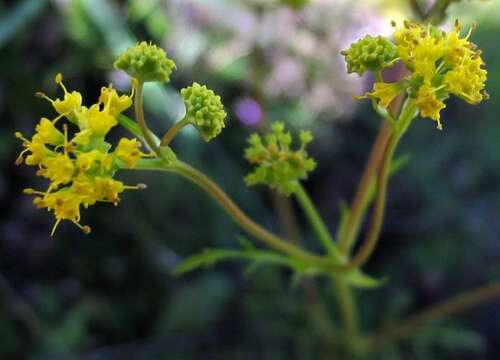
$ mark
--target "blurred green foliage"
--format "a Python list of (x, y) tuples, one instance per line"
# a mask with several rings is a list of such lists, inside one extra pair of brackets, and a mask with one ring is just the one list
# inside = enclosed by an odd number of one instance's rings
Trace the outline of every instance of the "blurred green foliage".
[[(200, 191), (177, 177), (147, 174), (123, 174), (124, 181), (148, 183), (148, 191), (128, 194), (119, 207), (102, 206), (88, 212), (86, 222), (92, 224), (93, 234), (87, 237), (66, 226), (53, 238), (48, 237), (52, 219), (34, 208), (20, 190), (35, 180), (30, 169), (13, 166), (20, 147), (12, 135), (18, 129), (28, 133), (39, 116), (47, 116), (48, 106), (31, 95), (39, 89), (54, 94), (53, 75), (61, 71), (70, 87), (82, 90), (88, 98), (95, 99), (101, 86), (112, 80), (119, 87), (120, 78), (110, 68), (116, 54), (139, 39), (162, 42), (174, 33), (172, 17), (159, 0), (100, 1), (94, 0), (54, 1), (0, 1), (0, 68), (0, 107), (2, 115), (0, 138), (0, 294), (0, 359), (256, 359), (330, 359), (331, 349), (317, 320), (325, 317), (318, 314), (304, 286), (289, 287), (291, 271), (262, 267), (249, 277), (242, 276), (244, 264), (231, 263), (173, 278), (172, 272), (182, 259), (206, 248), (236, 248), (239, 231), (216, 205)], [(450, 16), (477, 20), (479, 25), (473, 39), (483, 51), (489, 74), (488, 89), (492, 100), (474, 108), (452, 101), (444, 112), (445, 130), (438, 133), (430, 121), (416, 121), (400, 152), (413, 154), (408, 165), (391, 180), (387, 219), (380, 248), (366, 271), (390, 277), (384, 286), (373, 291), (359, 291), (363, 323), (372, 330), (455, 293), (499, 277), (500, 192), (499, 141), (500, 55), (497, 36), (499, 29), (495, 4), (465, 1), (451, 6)], [(238, 122), (232, 110), (236, 100), (250, 91), (246, 79), (249, 64), (256, 60), (247, 56), (210, 73), (201, 61), (174, 74), (170, 87), (146, 87), (147, 110), (153, 129), (164, 130), (183, 115), (184, 107), (177, 91), (195, 78), (217, 90), (230, 113), (228, 128), (209, 146), (189, 131), (174, 141), (178, 154), (210, 175), (254, 217), (269, 228), (280, 231), (268, 192), (245, 188), (242, 178), (249, 169), (242, 156), (246, 137), (253, 130)], [(294, 100), (277, 98), (266, 102), (267, 115), (293, 125), (309, 123), (317, 139), (310, 151), (319, 164), (307, 186), (329, 224), (339, 216), (338, 201), (351, 198), (379, 121), (364, 104), (349, 122), (317, 121)], [(421, 330), (413, 340), (387, 349), (380, 359), (493, 359), (499, 357), (500, 312), (496, 303)], [(327, 315), (334, 315), (334, 305), (327, 283), (319, 282), (315, 297), (323, 300)], [(213, 40), (225, 39), (222, 33), (212, 33)], [(304, 232), (301, 236), (308, 247), (310, 234)], [(185, 49), (183, 54), (196, 52), (196, 48)]]

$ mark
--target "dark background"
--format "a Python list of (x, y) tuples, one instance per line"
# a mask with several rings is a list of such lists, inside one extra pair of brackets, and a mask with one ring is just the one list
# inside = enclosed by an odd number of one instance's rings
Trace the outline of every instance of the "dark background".
[[(364, 33), (389, 33), (389, 20), (412, 16), (404, 1), (313, 1), (302, 10), (294, 10), (271, 1), (168, 1), (26, 0), (0, 2), (0, 263), (0, 358), (5, 359), (289, 359), (330, 358), (310, 320), (309, 304), (301, 287), (292, 288), (288, 271), (266, 267), (247, 277), (243, 275), (245, 263), (227, 263), (181, 277), (171, 276), (178, 261), (207, 247), (236, 247), (241, 232), (208, 196), (175, 175), (133, 172), (118, 175), (123, 181), (148, 183), (147, 191), (125, 193), (119, 207), (99, 205), (83, 212), (83, 223), (92, 225), (93, 233), (87, 237), (69, 223), (62, 223), (54, 237), (49, 236), (54, 219), (48, 214), (35, 208), (21, 189), (45, 186), (30, 167), (13, 165), (22, 145), (12, 135), (18, 129), (30, 135), (40, 116), (54, 117), (49, 104), (32, 96), (41, 89), (51, 96), (60, 95), (52, 80), (56, 72), (63, 72), (67, 88), (80, 90), (88, 103), (96, 100), (100, 87), (111, 81), (119, 88), (127, 88), (126, 78), (111, 69), (116, 54), (139, 38), (160, 43), (178, 64), (168, 87), (146, 89), (148, 118), (154, 129), (163, 131), (183, 114), (177, 91), (193, 81), (205, 83), (221, 95), (229, 115), (228, 128), (214, 141), (207, 144), (187, 128), (173, 143), (178, 156), (209, 174), (253, 217), (270, 229), (282, 233), (270, 194), (263, 188), (246, 188), (241, 178), (250, 170), (242, 156), (247, 136), (265, 121), (285, 120), (292, 129), (309, 128), (317, 135), (309, 153), (320, 163), (305, 185), (333, 232), (338, 224), (339, 202), (351, 199), (380, 120), (366, 103), (355, 104), (350, 96), (359, 95), (371, 80), (347, 76), (338, 51)], [(380, 246), (364, 270), (373, 276), (389, 278), (381, 289), (357, 291), (364, 328), (369, 332), (435, 302), (500, 278), (500, 121), (500, 56), (498, 40), (500, 6), (494, 1), (464, 1), (449, 8), (450, 18), (459, 17), (467, 24), (476, 19), (479, 26), (472, 39), (482, 50), (489, 74), (487, 87), (492, 99), (476, 107), (452, 98), (443, 112), (444, 131), (438, 131), (430, 120), (415, 120), (398, 153), (411, 155), (409, 163), (391, 180), (386, 219)], [(492, 359), (500, 357), (500, 303), (494, 301), (421, 330), (412, 339), (380, 355), (386, 359)], [(317, 296), (338, 324), (328, 282), (316, 281)], [(305, 245), (314, 248), (301, 214), (297, 212)]]

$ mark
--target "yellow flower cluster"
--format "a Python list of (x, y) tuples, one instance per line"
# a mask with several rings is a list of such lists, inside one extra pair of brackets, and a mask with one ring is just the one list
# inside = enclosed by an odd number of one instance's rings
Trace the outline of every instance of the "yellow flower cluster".
[[(16, 162), (38, 167), (37, 174), (51, 181), (46, 191), (39, 191), (29, 188), (24, 190), (25, 193), (35, 195), (34, 204), (40, 208), (44, 208), (54, 213), (56, 221), (52, 230), (52, 235), (62, 220), (70, 220), (87, 234), (91, 227), (80, 225), (80, 210), (82, 206), (86, 208), (98, 202), (108, 202), (117, 205), (120, 200), (120, 195), (124, 190), (143, 188), (145, 185), (128, 186), (112, 178), (120, 167), (133, 168), (141, 157), (150, 156), (140, 151), (141, 143), (136, 139), (122, 138), (113, 152), (110, 152), (111, 145), (105, 141), (105, 137), (111, 129), (118, 124), (117, 116), (132, 105), (132, 95), (119, 95), (112, 86), (102, 88), (98, 102), (88, 107), (82, 106), (82, 95), (76, 91), (68, 92), (63, 83), (61, 74), (56, 74), (55, 83), (60, 85), (64, 92), (64, 98), (53, 100), (41, 92), (36, 94), (48, 100), (59, 115), (53, 121), (43, 117), (35, 128), (35, 133), (30, 140), (17, 131), (16, 136), (22, 140), (24, 148)], [(59, 123), (64, 117), (75, 129), (74, 134), (70, 139), (68, 134), (70, 130), (67, 122), (58, 128)]]
[(406, 90), (410, 97), (414, 99), (422, 117), (427, 117), (437, 122), (438, 129), (442, 129), (439, 112), (447, 106), (443, 102), (452, 94), (463, 99), (470, 104), (476, 104), (489, 97), (484, 89), (487, 75), (481, 53), (469, 39), (474, 27), (471, 28), (465, 37), (461, 38), (461, 26), (457, 20), (453, 30), (448, 33), (441, 31), (429, 24), (425, 26), (405, 20), (403, 27), (399, 28), (393, 23), (395, 30), (393, 37), (398, 56), (410, 73), (402, 83), (386, 83), (382, 81), (375, 82), (373, 91), (367, 93), (364, 97), (370, 97), (378, 101), (379, 106), (387, 108), (397, 95)]

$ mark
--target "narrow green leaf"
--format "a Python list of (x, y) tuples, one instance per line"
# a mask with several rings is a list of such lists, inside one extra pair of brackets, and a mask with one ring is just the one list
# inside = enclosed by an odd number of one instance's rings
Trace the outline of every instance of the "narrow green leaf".
[(252, 260), (257, 262), (285, 266), (293, 268), (298, 265), (286, 257), (269, 251), (253, 250), (236, 250), (214, 249), (208, 249), (203, 252), (189, 257), (180, 263), (176, 268), (173, 275), (181, 275), (192, 271), (202, 267), (212, 266), (221, 261), (234, 260)]
[(389, 174), (391, 176), (395, 174), (405, 167), (411, 159), (412, 156), (409, 154), (404, 154), (395, 158), (391, 163)]
[(354, 270), (346, 274), (342, 274), (346, 282), (351, 285), (358, 288), (370, 289), (377, 288), (384, 285), (388, 278), (377, 279), (364, 273), (359, 270)]
[(241, 245), (244, 249), (249, 250), (254, 250), (255, 248), (254, 244), (249, 240), (246, 238), (242, 236), (237, 236), (237, 240)]
[(350, 213), (350, 209), (348, 205), (345, 201), (341, 201), (339, 205), (340, 211), (340, 219), (337, 231), (335, 237), (336, 241), (337, 241), (342, 237), (346, 227), (348, 218)]

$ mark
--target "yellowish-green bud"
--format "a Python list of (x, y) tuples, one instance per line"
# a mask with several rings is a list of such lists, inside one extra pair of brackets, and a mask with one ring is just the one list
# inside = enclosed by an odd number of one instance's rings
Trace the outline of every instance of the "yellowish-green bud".
[(244, 178), (247, 185), (265, 184), (272, 188), (277, 190), (285, 195), (289, 195), (297, 190), (299, 180), (306, 179), (309, 172), (313, 170), (316, 166), (316, 162), (308, 156), (305, 148), (313, 139), (312, 133), (306, 131), (302, 131), (299, 136), (300, 145), (297, 150), (292, 148), (292, 136), (285, 128), (283, 122), (277, 122), (272, 125), (272, 132), (263, 137), (255, 133), (251, 135), (248, 141), (249, 145), (245, 151), (245, 157), (251, 164), (255, 165), (255, 170)]
[(225, 126), (224, 122), (227, 115), (222, 104), (220, 96), (218, 96), (204, 85), (203, 86), (195, 82), (190, 86), (181, 90), (181, 94), (184, 100), (186, 111), (186, 117), (190, 123), (196, 127), (205, 141), (209, 141), (220, 133)]
[(341, 52), (341, 54), (345, 56), (348, 72), (351, 73), (355, 72), (362, 76), (365, 71), (379, 71), (394, 64), (394, 62), (397, 58), (397, 50), (395, 45), (388, 39), (382, 36), (373, 37), (368, 35), (352, 44), (349, 49)]
[(155, 45), (143, 41), (123, 52), (114, 63), (115, 68), (119, 69), (124, 71), (132, 77), (140, 81), (145, 82), (157, 81), (162, 82), (168, 82), (171, 73), (175, 66), (175, 62), (168, 58), (165, 51)]

